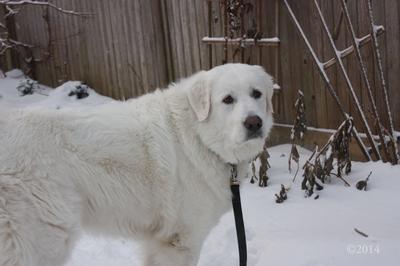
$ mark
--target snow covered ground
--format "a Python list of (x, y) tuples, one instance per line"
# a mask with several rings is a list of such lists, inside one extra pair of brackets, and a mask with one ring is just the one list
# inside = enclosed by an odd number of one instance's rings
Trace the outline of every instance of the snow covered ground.
[[(283, 266), (313, 266), (374, 265), (396, 266), (400, 264), (400, 166), (393, 166), (379, 162), (360, 163), (354, 161), (352, 173), (345, 178), (353, 185), (345, 188), (342, 181), (334, 177), (319, 193), (319, 199), (305, 198), (304, 193), (300, 188), (301, 176), (298, 176), (295, 183), (291, 184), (292, 174), (288, 172), (287, 163), (290, 145), (282, 145), (269, 148), (271, 169), (268, 171), (270, 178), (268, 187), (262, 189), (255, 184), (250, 184), (248, 178), (242, 185), (242, 201), (248, 244), (248, 266)], [(90, 91), (89, 97), (79, 100), (68, 95), (77, 83), (69, 82), (53, 90), (45, 87), (38, 93), (21, 97), (16, 89), (22, 76), (15, 70), (5, 78), (0, 79), (0, 106), (23, 107), (27, 105), (40, 105), (52, 108), (72, 108), (79, 105), (96, 105), (113, 100)], [(108, 239), (98, 236), (83, 235), (73, 253), (68, 266), (94, 265), (99, 266), (125, 266), (140, 265), (140, 252), (138, 246), (130, 240), (118, 239)], [(229, 266), (238, 265), (238, 255), (233, 215), (231, 211), (222, 217), (218, 226), (214, 228), (204, 244), (199, 265), (206, 266)], [(288, 193), (288, 200), (281, 204), (276, 204), (274, 194), (279, 192), (281, 184), (292, 187)], [(355, 187), (356, 182), (366, 177), (372, 171), (367, 191), (358, 191)], [(311, 152), (300, 148), (301, 166)], [(369, 236), (364, 237), (354, 231), (355, 227)]]

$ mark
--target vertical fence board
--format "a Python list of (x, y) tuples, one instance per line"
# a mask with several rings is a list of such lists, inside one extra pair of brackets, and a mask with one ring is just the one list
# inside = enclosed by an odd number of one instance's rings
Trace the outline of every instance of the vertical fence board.
[[(386, 56), (386, 68), (388, 89), (389, 99), (391, 107), (393, 119), (396, 128), (400, 128), (400, 104), (398, 104), (398, 99), (400, 99), (399, 77), (400, 71), (400, 62), (399, 64), (400, 56), (400, 14), (399, 16), (400, 6), (399, 1), (395, 0), (386, 0), (385, 11), (385, 26), (386, 32), (384, 41), (386, 44), (385, 52), (391, 56)], [(397, 98), (397, 104), (395, 103)]]
[[(315, 112), (316, 118), (316, 127), (325, 128), (329, 128), (328, 121), (327, 102), (327, 98), (329, 94), (325, 88), (325, 84), (314, 63), (313, 68), (312, 74), (314, 83), (313, 84), (314, 90), (314, 94), (310, 97), (314, 97), (314, 106), (310, 107), (309, 105), (307, 108)], [(320, 37), (323, 33), (322, 26), (321, 28), (316, 8), (311, 8), (310, 13), (311, 25), (315, 25), (310, 33), (311, 38), (312, 37), (311, 41), (314, 45), (316, 54), (319, 58), (323, 59), (324, 53), (324, 47)]]

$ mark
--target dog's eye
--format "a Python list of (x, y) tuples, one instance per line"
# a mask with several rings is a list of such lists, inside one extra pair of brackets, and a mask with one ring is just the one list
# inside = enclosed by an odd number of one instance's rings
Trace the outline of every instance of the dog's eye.
[(251, 96), (256, 99), (260, 98), (262, 94), (259, 90), (253, 89)]
[(232, 104), (234, 101), (233, 97), (231, 95), (227, 95), (222, 101), (223, 103), (228, 104)]

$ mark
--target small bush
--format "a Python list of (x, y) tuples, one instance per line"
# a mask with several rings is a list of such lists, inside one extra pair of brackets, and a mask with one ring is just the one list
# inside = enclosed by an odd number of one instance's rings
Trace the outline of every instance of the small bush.
[(28, 78), (21, 80), (19, 85), (16, 89), (20, 92), (20, 96), (30, 95), (40, 90), (40, 87), (37, 81)]
[(68, 96), (76, 96), (77, 99), (81, 99), (85, 98), (89, 96), (88, 90), (88, 86), (86, 84), (82, 83), (78, 85), (77, 85), (74, 90), (71, 91)]

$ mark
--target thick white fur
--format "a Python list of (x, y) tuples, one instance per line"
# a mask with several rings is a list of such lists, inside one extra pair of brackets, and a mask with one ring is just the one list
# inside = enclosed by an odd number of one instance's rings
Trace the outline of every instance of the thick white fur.
[[(169, 87), (127, 102), (111, 103), (96, 107), (54, 110), (39, 108), (19, 110), (1, 110), (0, 121), (0, 266), (56, 266), (64, 264), (81, 229), (97, 233), (143, 240), (145, 259), (144, 265), (181, 266), (196, 265), (204, 238), (222, 215), (230, 208), (229, 163), (236, 163), (242, 171), (247, 167), (247, 162), (263, 148), (263, 138), (247, 140), (243, 120), (250, 115), (259, 115), (263, 120), (263, 137), (267, 136), (272, 124), (272, 80), (261, 67), (238, 64), (227, 64), (208, 71), (200, 72)], [(264, 96), (257, 100), (250, 96), (252, 88), (260, 90)], [(235, 98), (234, 104), (228, 105), (221, 102), (228, 93)]]

